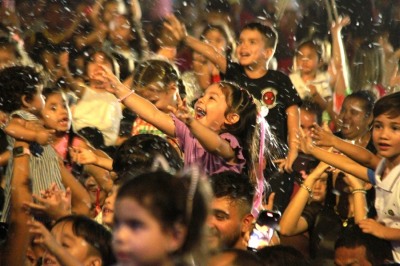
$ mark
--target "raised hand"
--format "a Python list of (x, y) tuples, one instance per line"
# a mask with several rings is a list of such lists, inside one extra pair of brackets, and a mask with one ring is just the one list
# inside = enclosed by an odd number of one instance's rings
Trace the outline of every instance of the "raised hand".
[(322, 127), (315, 123), (314, 124), (314, 128), (312, 131), (311, 135), (312, 139), (317, 146), (325, 146), (329, 147), (334, 146), (334, 139), (336, 138), (333, 134), (331, 130), (329, 129), (327, 125), (326, 125)]
[(65, 192), (59, 189), (57, 185), (54, 182), (47, 190), (42, 192), (41, 196), (33, 195), (33, 197), (38, 203), (30, 202), (24, 202), (24, 207), (31, 212), (38, 212), (45, 213), (54, 220), (70, 214), (71, 212), (71, 191), (68, 187)]
[(72, 161), (76, 162), (76, 163), (84, 165), (87, 164), (95, 164), (98, 162), (98, 158), (97, 156), (92, 150), (81, 147), (73, 147), (70, 149), (70, 153)]
[(350, 24), (351, 23), (349, 15), (344, 17), (339, 17), (336, 21), (332, 22), (331, 29), (331, 30), (333, 34), (338, 33), (342, 30), (342, 28)]
[(187, 105), (186, 101), (179, 98), (177, 103), (177, 107), (168, 106), (168, 110), (173, 113), (176, 117), (187, 125), (189, 125), (193, 120), (194, 119), (189, 107)]
[(166, 20), (164, 23), (164, 28), (175, 38), (177, 42), (184, 41), (184, 40), (188, 35), (185, 25), (178, 20), (173, 14), (166, 16)]

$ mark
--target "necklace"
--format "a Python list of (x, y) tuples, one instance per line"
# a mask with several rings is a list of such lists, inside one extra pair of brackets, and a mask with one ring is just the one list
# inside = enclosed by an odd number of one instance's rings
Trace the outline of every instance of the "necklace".
[(338, 216), (342, 223), (342, 227), (347, 227), (349, 223), (349, 219), (353, 218), (354, 216), (352, 215), (345, 218), (342, 218), (342, 217), (338, 211), (336, 206), (335, 205), (334, 210), (336, 215)]

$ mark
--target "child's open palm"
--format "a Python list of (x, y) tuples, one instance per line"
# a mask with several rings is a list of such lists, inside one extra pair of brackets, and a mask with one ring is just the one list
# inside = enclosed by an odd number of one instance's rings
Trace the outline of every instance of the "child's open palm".
[(187, 105), (186, 100), (183, 100), (179, 97), (177, 104), (177, 107), (175, 108), (171, 106), (168, 106), (168, 108), (176, 117), (187, 125), (189, 125), (193, 120), (193, 115)]
[(329, 146), (327, 147), (333, 146), (334, 139), (335, 137), (332, 132), (328, 127), (327, 125), (320, 127), (318, 124), (314, 123), (314, 128), (311, 135), (313, 140), (316, 145), (321, 146)]

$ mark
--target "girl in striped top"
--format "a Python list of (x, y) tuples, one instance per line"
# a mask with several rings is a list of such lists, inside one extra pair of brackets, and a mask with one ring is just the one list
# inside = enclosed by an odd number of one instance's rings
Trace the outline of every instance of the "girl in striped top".
[[(8, 136), (9, 145), (13, 148), (13, 152), (14, 156), (21, 156), (26, 155), (30, 157), (29, 168), (29, 172), (31, 183), (32, 193), (37, 195), (49, 188), (53, 182), (62, 190), (66, 190), (61, 180), (61, 174), (57, 154), (51, 145), (54, 135), (55, 130), (48, 130), (44, 129), (41, 119), (41, 112), (44, 106), (44, 98), (42, 94), (43, 81), (40, 75), (34, 68), (25, 66), (14, 66), (0, 70), (0, 110), (9, 114), (9, 122), (2, 124), (2, 128)], [(7, 222), (9, 218), (9, 213), (11, 205), (11, 184), (13, 168), (13, 155), (9, 160), (6, 172), (5, 203), (1, 215), (0, 222)], [(29, 142), (29, 150), (25, 149), (19, 149), (14, 146), (15, 139), (22, 140)]]

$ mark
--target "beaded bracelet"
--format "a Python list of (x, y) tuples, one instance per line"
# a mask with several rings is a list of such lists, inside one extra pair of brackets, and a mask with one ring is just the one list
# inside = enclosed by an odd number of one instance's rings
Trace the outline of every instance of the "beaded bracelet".
[(313, 196), (312, 189), (304, 184), (300, 184), (300, 187), (304, 189), (309, 193), (309, 197), (312, 198)]
[(120, 103), (123, 102), (123, 101), (134, 93), (135, 93), (135, 90), (131, 90), (130, 92), (121, 98), (118, 99), (118, 103), (119, 101)]
[(352, 194), (361, 193), (365, 194), (368, 192), (364, 189), (353, 189), (352, 192)]

